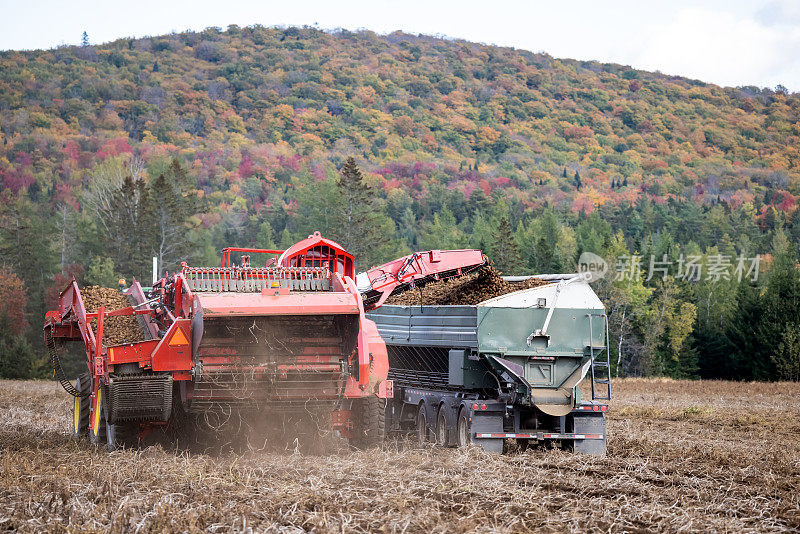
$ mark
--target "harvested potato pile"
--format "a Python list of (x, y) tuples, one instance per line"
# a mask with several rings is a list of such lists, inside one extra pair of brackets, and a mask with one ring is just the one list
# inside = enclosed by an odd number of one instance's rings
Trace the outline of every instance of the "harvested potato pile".
[[(143, 341), (145, 338), (135, 316), (123, 316), (105, 317), (103, 329), (103, 345), (110, 346)], [(80, 290), (87, 313), (96, 312), (102, 304), (106, 311), (113, 311), (130, 306), (128, 298), (117, 289), (94, 286), (88, 286)], [(96, 333), (97, 319), (93, 319), (89, 322)]]
[(429, 283), (421, 288), (415, 288), (389, 298), (386, 304), (407, 305), (474, 305), (494, 297), (520, 290), (539, 286), (547, 283), (539, 279), (531, 279), (518, 283), (511, 283), (503, 280), (500, 272), (489, 266), (481, 269), (475, 273)]

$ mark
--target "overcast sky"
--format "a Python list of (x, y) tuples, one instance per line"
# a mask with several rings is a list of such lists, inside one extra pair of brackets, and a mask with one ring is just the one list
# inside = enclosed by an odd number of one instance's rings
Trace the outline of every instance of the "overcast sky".
[(337, 0), (251, 1), (225, 0), (105, 2), (50, 0), (0, 0), (0, 49), (30, 49), (54, 47), (63, 44), (78, 44), (83, 31), (87, 32), (94, 45), (121, 37), (155, 35), (188, 29), (199, 30), (209, 26), (248, 25), (315, 25), (323, 29), (341, 28), (353, 29), (366, 28), (383, 34), (398, 30), (414, 33), (437, 34), (480, 42), (546, 52), (554, 56), (619, 63), (730, 86), (749, 85), (772, 87), (780, 83), (793, 91), (800, 91), (800, 0), (710, 0), (704, 1), (670, 0), (543, 1), (463, 0), (456, 2), (432, 0)]

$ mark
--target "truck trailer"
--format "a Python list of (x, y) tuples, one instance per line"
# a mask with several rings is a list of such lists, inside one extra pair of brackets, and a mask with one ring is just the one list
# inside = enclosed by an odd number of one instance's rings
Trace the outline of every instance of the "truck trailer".
[[(520, 448), (549, 443), (582, 453), (604, 454), (606, 449), (606, 415), (611, 394), (607, 316), (602, 303), (591, 288), (585, 274), (543, 276), (544, 285), (499, 296), (474, 305), (442, 306), (426, 305), (420, 306), (384, 305), (368, 314), (386, 345), (389, 366), (387, 378), (393, 382), (393, 397), (386, 401), (386, 434), (413, 433), (421, 444), (432, 440), (445, 447), (464, 446), (472, 442), (491, 452), (502, 452), (514, 439)], [(591, 399), (582, 399), (580, 385), (588, 376), (591, 387)]]

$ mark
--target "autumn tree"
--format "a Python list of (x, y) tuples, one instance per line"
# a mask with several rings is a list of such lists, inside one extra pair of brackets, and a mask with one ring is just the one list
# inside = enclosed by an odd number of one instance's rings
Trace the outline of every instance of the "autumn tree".
[[(52, 277), (58, 269), (58, 255), (54, 241), (51, 237), (57, 233), (51, 219), (42, 214), (33, 203), (23, 197), (16, 197), (6, 194), (0, 194), (0, 257), (5, 265), (13, 270), (25, 284), (27, 296), (26, 315), (29, 324), (39, 324), (46, 310), (46, 293)], [(32, 335), (29, 340), (41, 347), (41, 335)]]
[(15, 336), (23, 334), (29, 326), (25, 315), (25, 311), (27, 303), (27, 291), (24, 281), (8, 266), (4, 264), (0, 268), (0, 315), (6, 317), (8, 321), (6, 326), (11, 334)]
[(6, 265), (1, 265), (0, 270), (0, 378), (30, 378), (34, 355), (32, 347), (26, 340), (24, 335), (28, 326), (25, 314), (27, 294), (23, 280)]

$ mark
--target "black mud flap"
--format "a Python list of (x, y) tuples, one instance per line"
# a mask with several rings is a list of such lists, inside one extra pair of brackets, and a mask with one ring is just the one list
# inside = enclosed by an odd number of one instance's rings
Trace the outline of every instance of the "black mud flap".
[(605, 455), (607, 446), (606, 425), (606, 419), (605, 415), (592, 415), (574, 414), (574, 434), (583, 434), (602, 435), (602, 439), (578, 439), (574, 440), (573, 448), (574, 452), (595, 455)]
[[(471, 431), (473, 436), (482, 433), (503, 433), (503, 415), (500, 413), (493, 413), (475, 412), (472, 414)], [(473, 438), (474, 443), (480, 446), (487, 452), (499, 454), (503, 452), (503, 438)]]

